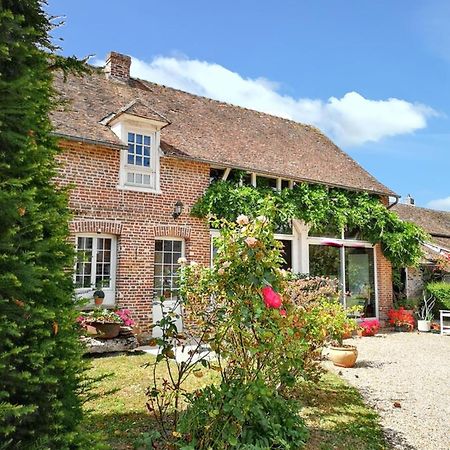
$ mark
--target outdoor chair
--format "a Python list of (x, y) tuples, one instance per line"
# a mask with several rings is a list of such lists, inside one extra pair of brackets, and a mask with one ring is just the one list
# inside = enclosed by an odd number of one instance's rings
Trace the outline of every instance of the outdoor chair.
[(448, 334), (450, 334), (450, 325), (445, 325), (444, 323), (444, 319), (450, 320), (450, 310), (440, 310), (440, 331), (441, 335)]

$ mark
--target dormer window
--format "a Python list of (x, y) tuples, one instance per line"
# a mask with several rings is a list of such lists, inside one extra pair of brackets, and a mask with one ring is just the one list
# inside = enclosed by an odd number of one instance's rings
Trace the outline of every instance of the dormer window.
[(155, 160), (157, 159), (156, 151), (154, 148), (154, 141), (156, 141), (156, 133), (146, 134), (138, 132), (127, 131), (127, 143), (128, 145), (125, 164), (123, 164), (124, 176), (124, 185), (133, 186), (138, 186), (155, 190), (156, 182)]
[(158, 193), (160, 192), (159, 180), (160, 176), (160, 130), (169, 124), (166, 119), (141, 100), (137, 99), (131, 102), (116, 113), (111, 114), (100, 122), (109, 127), (120, 139), (126, 147), (121, 152), (120, 164), (119, 189)]

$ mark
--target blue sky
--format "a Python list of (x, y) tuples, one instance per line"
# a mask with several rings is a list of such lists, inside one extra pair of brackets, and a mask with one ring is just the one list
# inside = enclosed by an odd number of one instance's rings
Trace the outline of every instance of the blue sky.
[(99, 64), (112, 49), (129, 55), (133, 58), (132, 75), (222, 100), (273, 113), (318, 126), (347, 152), (382, 182), (404, 197), (409, 193), (415, 197), (417, 205), (450, 210), (450, 32), (450, 3), (446, 0), (349, 0), (343, 1), (315, 0), (241, 1), (173, 0), (166, 2), (147, 0), (122, 1), (116, 0), (77, 1), (49, 0), (49, 12), (66, 16), (66, 25), (55, 32), (55, 36), (63, 38), (63, 54), (82, 56), (93, 54)]

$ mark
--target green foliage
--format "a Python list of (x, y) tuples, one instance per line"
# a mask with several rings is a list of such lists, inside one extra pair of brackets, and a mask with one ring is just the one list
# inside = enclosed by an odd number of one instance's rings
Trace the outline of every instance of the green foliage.
[(450, 310), (450, 283), (442, 282), (433, 282), (426, 285), (426, 289), (436, 300), (435, 307), (434, 305), (434, 310), (437, 316), (439, 310)]
[(187, 411), (182, 415), (179, 425), (179, 431), (183, 436), (178, 444), (179, 448), (187, 450), (201, 449), (222, 450), (230, 449), (253, 450), (269, 450), (273, 449), (298, 450), (306, 442), (308, 434), (305, 424), (299, 416), (299, 405), (295, 401), (286, 399), (279, 395), (274, 387), (269, 386), (260, 379), (244, 384), (237, 380), (232, 380), (228, 383), (224, 382), (218, 387), (212, 385), (188, 395), (190, 405)]
[(241, 213), (253, 218), (260, 214), (268, 215), (265, 206), (268, 200), (275, 206), (274, 213), (271, 217), (277, 227), (292, 219), (300, 219), (319, 230), (329, 226), (348, 229), (359, 228), (370, 242), (381, 244), (384, 253), (394, 266), (405, 267), (416, 265), (419, 261), (422, 254), (420, 245), (427, 237), (426, 233), (416, 225), (402, 221), (397, 215), (386, 208), (377, 196), (362, 192), (347, 191), (342, 189), (304, 183), (297, 184), (293, 189), (274, 190), (249, 186), (241, 186), (226, 182), (218, 182), (211, 185), (203, 196), (193, 207), (192, 214), (198, 217), (218, 217), (233, 221)]
[(73, 252), (68, 240), (68, 219), (67, 196), (51, 181), (56, 173), (54, 158), (58, 151), (56, 143), (50, 135), (51, 127), (48, 115), (53, 106), (52, 67), (56, 60), (48, 35), (52, 25), (42, 9), (42, 2), (29, 0), (3, 0), (0, 12), (0, 210), (0, 317), (0, 449), (56, 449), (95, 448), (95, 444), (86, 440), (78, 427), (82, 414), (82, 394), (87, 385), (83, 375), (82, 351), (75, 325), (76, 314), (72, 299), (73, 286), (72, 282)]
[[(184, 311), (185, 329), (181, 335), (174, 326), (178, 314), (172, 309), (163, 307), (163, 318), (157, 323), (163, 336), (154, 340), (161, 348), (153, 368), (153, 385), (148, 389), (149, 407), (159, 419), (166, 441), (172, 441), (174, 436), (180, 438), (179, 446), (183, 449), (205, 450), (210, 448), (295, 449), (301, 448), (306, 436), (303, 423), (298, 416), (299, 406), (294, 402), (299, 382), (306, 380), (318, 381), (320, 372), (319, 363), (322, 348), (328, 340), (341, 340), (344, 332), (356, 327), (355, 321), (347, 318), (347, 313), (339, 302), (336, 282), (326, 278), (296, 277), (280, 268), (282, 262), (281, 245), (274, 237), (273, 225), (266, 216), (259, 216), (252, 220), (242, 214), (233, 223), (223, 219), (213, 223), (220, 231), (220, 236), (215, 239), (216, 255), (213, 267), (203, 267), (193, 262), (189, 265), (184, 261), (181, 268), (178, 299)], [(202, 378), (206, 368), (220, 373), (221, 383), (219, 387), (210, 386), (191, 395), (185, 395), (183, 385), (190, 374)], [(176, 345), (183, 347), (185, 342), (196, 343), (196, 347), (188, 352), (189, 358), (179, 362), (175, 360)], [(170, 376), (160, 381), (156, 376), (157, 364), (164, 364)], [(260, 204), (269, 216), (275, 207), (269, 198)], [(189, 406), (180, 419), (180, 395), (186, 398)], [(206, 347), (210, 350), (194, 359), (200, 347)], [(212, 361), (208, 359), (211, 349), (214, 353)]]

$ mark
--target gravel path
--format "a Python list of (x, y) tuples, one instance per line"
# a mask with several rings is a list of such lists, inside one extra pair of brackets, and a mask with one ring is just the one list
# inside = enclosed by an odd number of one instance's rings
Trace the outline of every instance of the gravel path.
[(359, 355), (356, 366), (350, 369), (338, 368), (327, 362), (325, 366), (341, 375), (351, 384), (358, 388), (367, 402), (378, 410), (387, 439), (395, 449), (422, 450), (450, 450), (450, 337), (427, 333), (388, 333), (373, 337), (355, 338), (346, 342), (357, 345)]

